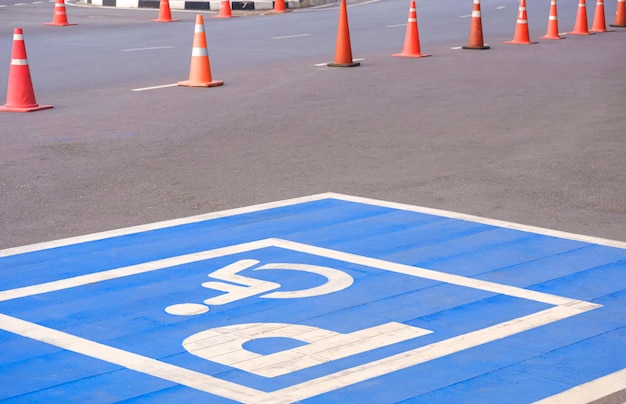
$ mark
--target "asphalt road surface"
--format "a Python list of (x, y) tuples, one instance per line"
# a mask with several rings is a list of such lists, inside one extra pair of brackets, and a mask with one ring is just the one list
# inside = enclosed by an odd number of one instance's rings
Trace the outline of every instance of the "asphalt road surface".
[[(353, 58), (362, 61), (356, 68), (332, 68), (320, 64), (333, 61), (337, 26), (337, 6), (300, 10), (281, 15), (252, 14), (225, 21), (209, 18), (216, 13), (204, 13), (213, 78), (226, 82), (222, 87), (204, 89), (170, 86), (188, 77), (195, 12), (173, 12), (176, 23), (151, 23), (158, 10), (129, 10), (67, 5), (71, 27), (43, 26), (52, 19), (53, 3), (0, 0), (0, 81), (8, 77), (13, 27), (23, 28), (32, 79), (38, 103), (54, 105), (54, 109), (29, 113), (0, 113), (0, 249), (318, 193), (333, 192), (412, 204), (621, 241), (626, 240), (626, 121), (625, 28), (589, 36), (568, 35), (561, 41), (538, 40), (546, 31), (549, 4), (545, 1), (528, 0), (529, 33), (536, 45), (504, 45), (514, 34), (518, 3), (512, 0), (482, 1), (484, 39), (492, 49), (473, 52), (457, 48), (467, 43), (472, 2), (454, 0), (418, 1), (417, 10), (422, 51), (433, 57), (421, 59), (391, 57), (402, 49), (409, 2), (394, 0), (348, 3)], [(559, 1), (560, 32), (572, 31), (577, 9), (575, 1)], [(613, 22), (616, 3), (606, 2), (607, 24)], [(624, 401), (623, 391), (609, 400)], [(594, 6), (587, 7), (591, 27)]]
[[(434, 54), (431, 58), (415, 59), (390, 57), (402, 49), (408, 8), (405, 1), (379, 1), (348, 8), (353, 57), (363, 60), (359, 68), (341, 69), (314, 66), (334, 59), (338, 9), (332, 8), (222, 20), (207, 18), (205, 24), (213, 78), (226, 82), (222, 88), (201, 89), (172, 87), (142, 91), (131, 90), (175, 83), (188, 77), (195, 12), (172, 12), (178, 23), (148, 23), (157, 10), (126, 10), (68, 6), (68, 18), (74, 27), (49, 27), (41, 24), (52, 20), (52, 4), (3, 2), (0, 15), (0, 77), (8, 77), (13, 27), (23, 28), (37, 102), (54, 105), (54, 109), (26, 114), (1, 114), (0, 246), (8, 247), (326, 191), (392, 200), (618, 240), (626, 240), (625, 122), (624, 29), (585, 37), (579, 35), (529, 46), (503, 44), (513, 36), (518, 3), (511, 0), (482, 2), (484, 39), (493, 48), (482, 52), (450, 49), (467, 43), (471, 5), (449, 0), (417, 5), (422, 52)], [(530, 38), (536, 40), (546, 32), (548, 5), (532, 0), (528, 4)], [(577, 7), (562, 2), (558, 19), (562, 32), (572, 30)], [(616, 4), (606, 3), (607, 24), (612, 21)], [(593, 7), (588, 7), (590, 26)]]

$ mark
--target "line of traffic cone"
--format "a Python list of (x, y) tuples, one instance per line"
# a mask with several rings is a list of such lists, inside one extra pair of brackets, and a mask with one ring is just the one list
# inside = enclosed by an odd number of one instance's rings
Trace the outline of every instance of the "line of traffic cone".
[(14, 28), (11, 62), (8, 83), (6, 104), (0, 107), (0, 111), (7, 112), (27, 112), (45, 109), (54, 108), (50, 105), (41, 105), (37, 104), (32, 83), (23, 34), (22, 28)]
[(473, 8), (470, 27), (470, 32), (468, 41), (468, 45), (462, 47), (462, 49), (469, 49), (482, 50), (489, 49), (489, 46), (485, 45), (483, 41), (482, 21), (480, 5), (480, 0), (473, 0)]
[(517, 19), (516, 28), (513, 41), (504, 42), (507, 44), (522, 44), (527, 45), (532, 44), (536, 44), (537, 42), (530, 41), (527, 15), (526, 4), (526, 0), (520, 0), (518, 11), (518, 15)]
[(589, 32), (588, 28), (586, 2), (586, 0), (579, 0), (578, 7), (577, 15), (575, 23), (574, 30), (567, 33), (570, 35), (593, 35)]
[(212, 76), (207, 46), (203, 16), (198, 14), (196, 18), (192, 48), (192, 54), (190, 66), (189, 80), (178, 82), (178, 86), (195, 87), (213, 87), (223, 85), (223, 81), (212, 80)]
[(617, 0), (615, 19), (613, 24), (610, 24), (611, 27), (626, 27), (626, 0)]
[(44, 25), (55, 26), (73, 26), (78, 24), (73, 24), (69, 23), (67, 17), (65, 4), (64, 0), (56, 0), (54, 10), (53, 17), (53, 21), (48, 23), (44, 23)]
[(593, 32), (610, 32), (606, 27), (606, 22), (604, 4), (604, 0), (597, 0), (596, 5), (592, 27), (590, 31)]
[(347, 10), (346, 0), (341, 0), (336, 44), (336, 49), (334, 62), (330, 63), (327, 63), (327, 66), (336, 67), (352, 67), (359, 66), (360, 62), (354, 62), (352, 56)]
[(559, 35), (558, 22), (557, 9), (557, 5), (556, 0), (551, 0), (550, 11), (549, 15), (547, 31), (546, 35), (539, 38), (543, 39), (558, 40), (565, 38), (563, 36)]
[(421, 53), (418, 27), (416, 9), (416, 4), (415, 0), (411, 0), (410, 6), (403, 50), (401, 53), (393, 54), (393, 56), (408, 57), (413, 57), (418, 58), (432, 56), (429, 54), (425, 54)]
[(220, 3), (219, 14), (215, 16), (212, 16), (212, 18), (234, 18), (239, 16), (237, 16), (232, 15), (230, 0), (222, 0)]
[(169, 0), (160, 0), (160, 4), (158, 17), (157, 19), (153, 19), (150, 21), (155, 22), (175, 22), (180, 20), (173, 20), (171, 15), (171, 11), (169, 3)]

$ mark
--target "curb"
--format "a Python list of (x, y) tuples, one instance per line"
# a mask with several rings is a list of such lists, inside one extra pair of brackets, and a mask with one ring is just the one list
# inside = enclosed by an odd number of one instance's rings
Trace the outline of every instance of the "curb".
[[(159, 9), (160, 5), (160, 0), (83, 0), (86, 5), (90, 5), (108, 7), (133, 8), (138, 8)], [(199, 0), (169, 0), (171, 10), (191, 10), (214, 11), (219, 11), (221, 0), (209, 0), (205, 1)], [(270, 0), (239, 1), (234, 0), (230, 0), (232, 11), (239, 11), (273, 10), (274, 6), (274, 1)], [(336, 3), (338, 0), (285, 0), (286, 9), (295, 9), (325, 5), (331, 3)]]

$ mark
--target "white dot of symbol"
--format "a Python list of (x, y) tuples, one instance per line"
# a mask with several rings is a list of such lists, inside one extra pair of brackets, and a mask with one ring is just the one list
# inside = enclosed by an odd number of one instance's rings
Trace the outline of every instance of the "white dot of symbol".
[(205, 313), (209, 311), (209, 309), (206, 305), (193, 303), (184, 303), (182, 304), (177, 304), (166, 307), (165, 311), (169, 314), (181, 316), (188, 316), (197, 315)]

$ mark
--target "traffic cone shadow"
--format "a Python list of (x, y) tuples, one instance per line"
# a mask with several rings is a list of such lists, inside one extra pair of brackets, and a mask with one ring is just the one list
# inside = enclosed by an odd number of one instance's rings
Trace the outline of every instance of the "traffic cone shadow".
[(204, 24), (204, 20), (202, 15), (198, 14), (196, 18), (190, 68), (189, 80), (178, 82), (178, 86), (195, 87), (212, 87), (224, 85), (224, 81), (217, 81), (212, 79), (211, 70), (207, 46)]
[(529, 34), (527, 15), (526, 4), (526, 0), (520, 0), (517, 19), (516, 28), (513, 41), (504, 42), (507, 44), (522, 44), (527, 45), (532, 44), (536, 44), (537, 42), (530, 41)]
[(586, 6), (586, 0), (579, 0), (577, 15), (575, 23), (575, 26), (573, 31), (566, 33), (572, 35), (591, 35), (594, 33), (590, 33), (588, 29), (587, 13)]
[(610, 24), (611, 27), (626, 27), (626, 0), (617, 0), (615, 19), (613, 24)]
[(215, 16), (212, 16), (212, 18), (235, 18), (239, 16), (236, 16), (232, 15), (230, 0), (221, 0), (220, 5), (219, 14)]
[(64, 0), (56, 0), (54, 10), (53, 17), (53, 21), (48, 23), (44, 23), (44, 25), (53, 26), (73, 26), (78, 24), (73, 24), (69, 23), (67, 17), (65, 4)]
[(6, 104), (0, 107), (0, 111), (7, 112), (27, 112), (45, 109), (54, 108), (50, 105), (41, 105), (37, 104), (32, 83), (27, 57), (23, 35), (23, 30), (15, 27), (13, 37), (13, 44), (7, 92)]
[(432, 56), (429, 54), (422, 54), (420, 50), (420, 44), (416, 10), (416, 5), (415, 0), (411, 0), (410, 6), (403, 50), (401, 53), (394, 54), (391, 56), (410, 57), (418, 58)]
[(559, 35), (558, 24), (557, 7), (556, 0), (551, 0), (550, 13), (549, 12), (548, 26), (546, 35), (539, 38), (543, 39), (558, 40), (565, 38), (563, 36)]
[(473, 5), (472, 18), (470, 26), (470, 32), (468, 41), (468, 45), (462, 47), (462, 49), (484, 50), (491, 48), (483, 43), (483, 38), (482, 21), (480, 5), (480, 0), (474, 0)]
[(150, 21), (155, 22), (175, 22), (180, 20), (173, 20), (171, 15), (171, 11), (169, 3), (169, 0), (160, 0), (160, 4), (158, 17), (157, 19), (153, 19)]
[(334, 62), (330, 63), (327, 63), (327, 66), (334, 67), (352, 67), (359, 66), (360, 62), (354, 62), (352, 56), (347, 10), (346, 0), (341, 0), (336, 44), (336, 49)]

